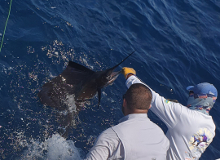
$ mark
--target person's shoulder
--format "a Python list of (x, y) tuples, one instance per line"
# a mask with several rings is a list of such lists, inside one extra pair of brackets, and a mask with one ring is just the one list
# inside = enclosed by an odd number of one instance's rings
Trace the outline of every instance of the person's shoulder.
[(98, 144), (102, 144), (106, 146), (113, 146), (117, 145), (116, 146), (118, 145), (120, 141), (117, 135), (113, 130), (111, 127), (107, 129), (100, 134), (96, 141), (97, 146)]
[(189, 108), (185, 106), (184, 105), (182, 109), (183, 115), (185, 115), (189, 117), (191, 116), (196, 118), (201, 117), (205, 117), (207, 119), (212, 119), (212, 116), (205, 114), (197, 110), (194, 110)]
[(111, 127), (107, 129), (102, 132), (99, 136), (100, 138), (103, 137), (112, 137), (116, 136), (116, 134)]
[(114, 133), (114, 132), (112, 128), (113, 127), (111, 127), (107, 129), (102, 132), (104, 134), (109, 134)]
[(205, 114), (197, 110), (193, 110), (185, 107), (186, 108), (183, 108), (181, 117), (186, 117), (184, 118), (190, 119), (195, 122), (197, 123), (201, 122), (199, 123), (209, 124), (213, 126), (214, 128), (215, 126), (212, 116), (210, 115)]

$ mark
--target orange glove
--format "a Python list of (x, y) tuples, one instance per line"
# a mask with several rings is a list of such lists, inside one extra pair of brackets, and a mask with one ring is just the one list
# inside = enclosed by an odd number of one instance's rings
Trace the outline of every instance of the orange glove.
[(125, 79), (129, 78), (127, 77), (129, 73), (130, 74), (136, 75), (136, 71), (132, 68), (124, 67), (122, 68), (122, 72), (125, 77)]

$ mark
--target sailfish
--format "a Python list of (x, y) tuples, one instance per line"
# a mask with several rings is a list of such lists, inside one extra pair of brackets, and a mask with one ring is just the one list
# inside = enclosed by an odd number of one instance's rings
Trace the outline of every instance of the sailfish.
[[(66, 135), (67, 129), (74, 125), (74, 120), (77, 114), (80, 110), (84, 103), (91, 99), (98, 93), (98, 106), (100, 105), (101, 97), (101, 89), (113, 83), (122, 71), (122, 70), (115, 72), (113, 71), (129, 57), (134, 53), (134, 51), (131, 53), (119, 63), (111, 68), (107, 69), (103, 71), (94, 71), (82, 65), (72, 61), (69, 62), (65, 70), (59, 75), (43, 85), (42, 88), (38, 94), (41, 103), (47, 106), (53, 107), (59, 111), (59, 116), (58, 120), (61, 126), (65, 128), (64, 135)], [(70, 103), (76, 103), (74, 105)], [(75, 105), (75, 108), (71, 107)]]

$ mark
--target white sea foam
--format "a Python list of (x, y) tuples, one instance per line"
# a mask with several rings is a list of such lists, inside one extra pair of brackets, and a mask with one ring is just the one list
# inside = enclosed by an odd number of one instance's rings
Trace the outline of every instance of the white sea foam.
[(81, 160), (82, 155), (79, 154), (81, 154), (80, 149), (76, 148), (73, 141), (65, 139), (58, 134), (55, 134), (50, 138), (44, 141), (45, 142), (32, 141), (31, 145), (29, 145), (27, 150), (24, 151), (21, 158), (17, 158), (19, 159), (24, 160), (46, 159), (44, 160)]
[(58, 159), (69, 160), (67, 159), (75, 160), (79, 160), (81, 159), (79, 150), (75, 147), (74, 142), (70, 140), (66, 140), (58, 134), (54, 135), (53, 134), (52, 138), (51, 138), (47, 140), (48, 146), (48, 151), (47, 158), (50, 159)]
[(66, 98), (63, 102), (68, 106), (68, 110), (71, 112), (76, 111), (75, 98), (76, 97), (72, 94), (73, 95), (66, 95)]

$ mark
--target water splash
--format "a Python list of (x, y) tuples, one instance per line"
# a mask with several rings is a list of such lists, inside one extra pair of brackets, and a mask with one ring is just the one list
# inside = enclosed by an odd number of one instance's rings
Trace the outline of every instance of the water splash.
[(28, 145), (28, 149), (26, 150), (22, 153), (22, 157), (18, 159), (25, 160), (31, 160), (46, 159), (51, 160), (49, 159), (56, 160), (80, 160), (82, 156), (80, 155), (82, 154), (80, 149), (76, 148), (73, 141), (65, 139), (58, 134), (54, 134), (51, 138), (49, 138), (43, 142), (36, 141), (32, 141), (31, 144)]

